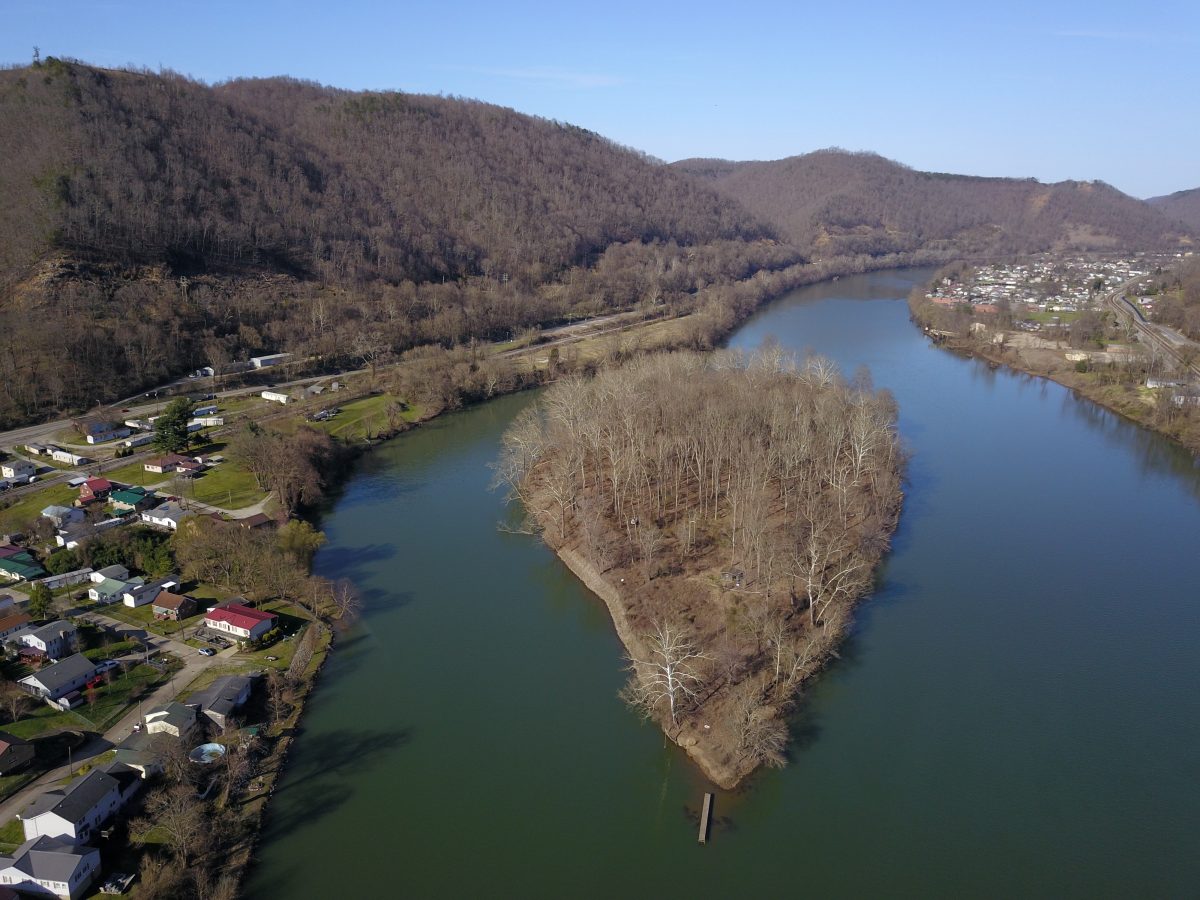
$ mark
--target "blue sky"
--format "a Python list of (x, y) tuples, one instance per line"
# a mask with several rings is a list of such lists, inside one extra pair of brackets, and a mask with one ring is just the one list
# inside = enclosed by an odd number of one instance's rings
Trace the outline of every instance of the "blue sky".
[(608, 2), (600, 4), (497, 2), (422, 3), (190, 0), (0, 0), (0, 63), (28, 63), (36, 44), (44, 55), (72, 57), (107, 66), (165, 67), (211, 82), (241, 76), (290, 75), (350, 89), (371, 88), (468, 96), (580, 125), (663, 159), (706, 156), (770, 160), (830, 146), (877, 152), (919, 169), (1016, 177), (1100, 179), (1139, 197), (1200, 186), (1200, 3), (1015, 2), (978, 9), (972, 3), (861, 2), (721, 3)]

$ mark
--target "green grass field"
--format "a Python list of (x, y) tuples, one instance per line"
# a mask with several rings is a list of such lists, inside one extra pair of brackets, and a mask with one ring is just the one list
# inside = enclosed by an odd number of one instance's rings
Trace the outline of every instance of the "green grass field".
[(78, 489), (62, 484), (55, 484), (25, 495), (0, 510), (0, 532), (16, 531), (40, 514), (41, 510), (50, 505), (70, 506), (79, 495)]
[(186, 496), (208, 504), (227, 509), (238, 509), (250, 506), (262, 500), (267, 495), (258, 486), (251, 472), (231, 461), (227, 460), (194, 479)]
[[(401, 402), (393, 395), (385, 393), (359, 399), (341, 405), (341, 411), (333, 418), (324, 422), (313, 423), (313, 427), (324, 431), (336, 439), (354, 441), (372, 438), (391, 428), (387, 411), (391, 404)], [(399, 415), (400, 420), (411, 422), (420, 419), (421, 409), (417, 406), (410, 406)], [(332, 401), (327, 405), (337, 405)]]

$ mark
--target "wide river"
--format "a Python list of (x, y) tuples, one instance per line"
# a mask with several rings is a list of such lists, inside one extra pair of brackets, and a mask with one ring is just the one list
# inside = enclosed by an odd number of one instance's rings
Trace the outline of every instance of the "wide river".
[(369, 456), (324, 516), (328, 542), (316, 560), (320, 575), (352, 578), (364, 590), (366, 615), (333, 653), (273, 801), (249, 893), (253, 897), (709, 897), (803, 895), (813, 897), (1183, 897), (1200, 891), (1200, 473), (1185, 452), (1054, 385), (933, 349), (909, 322), (903, 298), (925, 271), (878, 273), (800, 289), (763, 309), (730, 342), (748, 350), (771, 336), (790, 349), (829, 355), (850, 375), (862, 364), (899, 399), (901, 432), (911, 455), (904, 516), (874, 594), (861, 606), (842, 660), (821, 676), (796, 715), (791, 763), (717, 799), (717, 822), (708, 846), (697, 846), (694, 819), (705, 784), (688, 762), (618, 701), (623, 655), (603, 608), (536, 539), (497, 530), (513, 514), (487, 485), (502, 430), (533, 397), (510, 397), (432, 422)]

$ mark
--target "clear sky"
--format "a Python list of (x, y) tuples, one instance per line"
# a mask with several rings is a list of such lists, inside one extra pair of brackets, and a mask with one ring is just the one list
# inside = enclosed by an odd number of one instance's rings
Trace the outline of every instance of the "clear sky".
[(1128, 2), (1050, 0), (988, 4), (889, 0), (735, 3), (606, 0), (597, 4), (511, 0), (406, 3), (294, 0), (0, 0), (0, 63), (27, 64), (34, 50), (102, 65), (169, 68), (209, 82), (244, 76), (288, 75), (346, 88), (394, 89), (477, 98), (586, 127), (668, 161), (693, 156), (770, 160), (830, 146), (874, 151), (919, 169), (987, 175), (1106, 181), (1141, 198), (1200, 186), (1200, 1)]

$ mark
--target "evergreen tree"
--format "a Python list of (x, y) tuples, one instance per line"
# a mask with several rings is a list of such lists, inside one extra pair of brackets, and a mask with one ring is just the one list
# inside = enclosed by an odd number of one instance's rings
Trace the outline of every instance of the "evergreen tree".
[(155, 448), (165, 453), (180, 452), (188, 447), (191, 437), (187, 429), (188, 423), (192, 417), (192, 402), (186, 398), (177, 398), (169, 403), (163, 412), (155, 422), (154, 443)]

